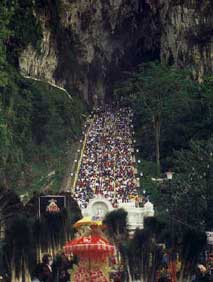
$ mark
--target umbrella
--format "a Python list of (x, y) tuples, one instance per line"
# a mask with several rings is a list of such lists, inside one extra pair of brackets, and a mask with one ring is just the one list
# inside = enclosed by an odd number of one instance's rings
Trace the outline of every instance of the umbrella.
[(85, 236), (74, 239), (66, 243), (65, 247), (64, 245), (64, 250), (66, 254), (68, 254), (72, 253), (81, 257), (87, 258), (98, 259), (104, 258), (108, 256), (113, 255), (115, 250), (114, 246), (109, 243), (106, 239), (100, 236), (95, 235), (91, 235), (89, 236)]
[(88, 217), (83, 217), (82, 219), (77, 221), (73, 226), (76, 228), (78, 228), (82, 226), (91, 226), (93, 225), (101, 227), (103, 226), (102, 222), (99, 217), (95, 217), (87, 216)]
[(105, 276), (100, 267), (94, 269), (93, 263), (98, 263), (98, 262), (102, 263), (106, 262), (107, 257), (114, 254), (115, 247), (108, 242), (108, 240), (96, 234), (91, 234), (93, 235), (79, 237), (67, 242), (64, 247), (64, 251), (67, 256), (72, 253), (80, 257), (80, 264), (78, 270), (74, 275), (74, 282), (83, 282), (88, 281), (92, 282), (101, 281), (106, 282), (109, 280)]

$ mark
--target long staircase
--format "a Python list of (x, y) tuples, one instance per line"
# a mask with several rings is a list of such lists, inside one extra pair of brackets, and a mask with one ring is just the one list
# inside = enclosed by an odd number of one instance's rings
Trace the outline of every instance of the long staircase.
[[(132, 125), (133, 114), (130, 108), (113, 109), (107, 108), (96, 111), (85, 126), (84, 139), (80, 140), (82, 145), (79, 154), (79, 158), (76, 165), (76, 171), (74, 174), (72, 193), (82, 211), (83, 214), (92, 215), (103, 217), (109, 210), (122, 207), (128, 211), (129, 215), (129, 221), (135, 222), (136, 227), (143, 227), (143, 218), (147, 212), (152, 216), (154, 212), (151, 202), (145, 203), (146, 199), (139, 194), (140, 181), (137, 175), (136, 159), (134, 151), (133, 130), (133, 123)], [(96, 203), (96, 208), (92, 205)], [(147, 211), (148, 206), (149, 212)]]

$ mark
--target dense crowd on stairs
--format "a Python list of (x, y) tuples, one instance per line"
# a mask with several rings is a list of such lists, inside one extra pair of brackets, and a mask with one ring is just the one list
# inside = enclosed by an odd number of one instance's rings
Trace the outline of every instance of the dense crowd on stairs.
[(89, 200), (93, 198), (97, 195), (101, 195), (110, 201), (115, 208), (119, 206), (119, 203), (126, 203), (130, 201), (137, 201), (138, 197), (138, 185), (135, 173), (135, 169), (134, 146), (132, 142), (132, 137), (133, 127), (132, 122), (133, 114), (131, 109), (129, 107), (125, 108), (121, 108), (115, 111), (109, 108), (103, 109), (94, 115), (93, 122), (87, 135), (87, 138), (77, 182), (74, 193), (74, 197), (82, 209), (87, 207)]

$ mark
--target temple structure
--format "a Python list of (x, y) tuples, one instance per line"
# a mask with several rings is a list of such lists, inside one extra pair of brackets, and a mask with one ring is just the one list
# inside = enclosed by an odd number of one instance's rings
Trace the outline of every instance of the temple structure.
[[(135, 207), (135, 203), (133, 202), (124, 203), (120, 203), (117, 208), (123, 208), (128, 214), (128, 227), (130, 234), (137, 228), (142, 229), (143, 229), (144, 223), (144, 218), (146, 217), (150, 217), (154, 216), (154, 209), (153, 204), (149, 201), (147, 201), (144, 205), (143, 207)], [(104, 218), (105, 215), (109, 212), (116, 209), (112, 205), (110, 201), (109, 201), (105, 198), (101, 196), (96, 196), (94, 199), (90, 200), (88, 205), (86, 209), (82, 209), (82, 212), (83, 216), (99, 217)]]

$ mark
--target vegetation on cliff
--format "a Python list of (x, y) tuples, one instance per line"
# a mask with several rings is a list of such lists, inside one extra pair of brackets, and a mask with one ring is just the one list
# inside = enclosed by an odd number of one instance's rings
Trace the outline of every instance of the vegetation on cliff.
[[(66, 194), (66, 208), (58, 215), (53, 218), (47, 214), (38, 219), (38, 195), (32, 192), (40, 191), (47, 187), (53, 192), (59, 191), (68, 161), (71, 145), (78, 140), (87, 109), (85, 103), (74, 93), (64, 92), (45, 83), (23, 78), (19, 73), (18, 57), (22, 51), (29, 43), (39, 52), (42, 35), (40, 23), (34, 12), (35, 6), (35, 1), (16, 0), (14, 1), (2, 1), (0, 7), (0, 177), (1, 181), (0, 190), (0, 273), (6, 279), (10, 281), (30, 279), (28, 271), (32, 271), (36, 264), (36, 260), (38, 256), (50, 250), (56, 253), (68, 238), (74, 234), (70, 225), (82, 216), (75, 201), (71, 198), (70, 194)], [(17, 194), (27, 194), (32, 197), (24, 206)]]
[[(27, 191), (38, 190), (50, 184), (53, 190), (58, 191), (65, 169), (67, 152), (73, 141), (78, 139), (81, 130), (81, 126), (86, 108), (83, 102), (73, 92), (71, 97), (64, 92), (55, 88), (51, 87), (44, 83), (30, 81), (25, 79), (19, 74), (18, 65), (18, 56), (23, 49), (30, 43), (39, 50), (39, 44), (41, 37), (41, 28), (39, 23), (33, 12), (34, 6), (34, 1), (14, 1), (13, 5), (9, 5), (6, 0), (0, 8), (0, 58), (1, 62), (0, 77), (0, 149), (1, 153), (0, 158), (0, 176), (4, 187), (16, 189), (18, 192), (23, 193)], [(46, 176), (53, 171), (52, 178)]]

